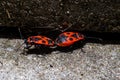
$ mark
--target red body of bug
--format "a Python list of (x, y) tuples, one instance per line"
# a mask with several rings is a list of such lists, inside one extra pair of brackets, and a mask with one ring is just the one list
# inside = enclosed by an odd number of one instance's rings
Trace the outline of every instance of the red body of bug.
[(73, 45), (74, 43), (80, 41), (80, 40), (84, 40), (84, 35), (81, 34), (77, 32), (65, 32), (61, 33), (56, 39), (55, 42), (57, 46), (61, 47), (65, 47)]
[(32, 45), (39, 45), (50, 46), (54, 46), (54, 41), (53, 40), (49, 38), (44, 36), (39, 35), (37, 36), (32, 36), (28, 37), (25, 43)]

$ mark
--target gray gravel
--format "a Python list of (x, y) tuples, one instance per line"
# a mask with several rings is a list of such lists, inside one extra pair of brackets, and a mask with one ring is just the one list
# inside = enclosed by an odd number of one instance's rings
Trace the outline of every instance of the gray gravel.
[(81, 49), (77, 49), (72, 52), (73, 53), (68, 53), (56, 51), (54, 51), (50, 54), (44, 55), (46, 56), (33, 54), (27, 55), (20, 54), (23, 50), (23, 46), (16, 52), (17, 47), (19, 47), (21, 43), (20, 42), (20, 41), (23, 42), (22, 40), (18, 40), (12, 39), (13, 40), (4, 39), (0, 39), (0, 80), (120, 80), (120, 45), (113, 45), (109, 44), (104, 45), (92, 43), (86, 43), (88, 44), (84, 45), (83, 50), (86, 52), (82, 52)]

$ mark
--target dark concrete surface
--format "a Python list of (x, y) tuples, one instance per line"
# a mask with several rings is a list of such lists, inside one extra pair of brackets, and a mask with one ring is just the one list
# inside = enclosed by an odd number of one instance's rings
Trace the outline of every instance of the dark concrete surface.
[(30, 28), (46, 28), (55, 29), (61, 26), (58, 25), (60, 25), (65, 21), (67, 21), (73, 25), (71, 28), (72, 29), (76, 29), (81, 31), (85, 31), (85, 30), (89, 31), (108, 32), (119, 32), (120, 30), (120, 1), (118, 0), (73, 0), (34, 0), (28, 1), (30, 0), (1, 0), (0, 3), (0, 24), (1, 26), (16, 27), (20, 27), (29, 29)]

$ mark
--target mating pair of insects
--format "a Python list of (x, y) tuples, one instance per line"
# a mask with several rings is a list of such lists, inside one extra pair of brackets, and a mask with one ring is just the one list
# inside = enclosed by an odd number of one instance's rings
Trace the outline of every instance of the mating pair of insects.
[(33, 36), (28, 37), (25, 41), (26, 47), (24, 48), (28, 49), (32, 46), (34, 45), (35, 47), (39, 47), (44, 46), (52, 48), (61, 47), (67, 47), (71, 46), (75, 43), (79, 41), (83, 41), (85, 38), (86, 37), (82, 34), (78, 32), (63, 32), (59, 35), (58, 36), (55, 40), (52, 40), (51, 38), (44, 36), (41, 35)]

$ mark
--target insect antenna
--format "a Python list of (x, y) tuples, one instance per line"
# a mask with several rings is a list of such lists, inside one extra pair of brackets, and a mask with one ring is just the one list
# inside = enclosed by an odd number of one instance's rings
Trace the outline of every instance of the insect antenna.
[(23, 39), (23, 38), (20, 28), (18, 28), (19, 34), (21, 39)]
[[(18, 28), (19, 34), (21, 39), (23, 39), (23, 38), (20, 28)], [(21, 44), (20, 45), (16, 50), (16, 53), (18, 51), (25, 42), (25, 41)]]

